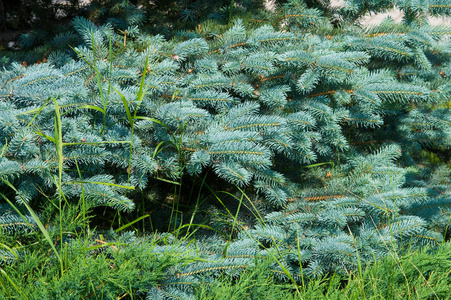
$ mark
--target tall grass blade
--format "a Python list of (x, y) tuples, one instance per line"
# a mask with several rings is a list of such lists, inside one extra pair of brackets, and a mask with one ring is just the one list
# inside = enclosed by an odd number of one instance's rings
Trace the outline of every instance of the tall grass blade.
[[(50, 245), (56, 256), (60, 262), (61, 266), (61, 272), (63, 272), (63, 267), (62, 260), (58, 252), (55, 247), (49, 234), (45, 227), (42, 223), (39, 218), (30, 206), (24, 199), (22, 202), (30, 214), (47, 241), (49, 245)], [(32, 227), (32, 226), (25, 217), (20, 211), (4, 194), (0, 192), (0, 196), (4, 199), (29, 226)], [(12, 189), (19, 195), (21, 196), (21, 195), (17, 189), (7, 180), (6, 179), (2, 179), (2, 181)]]
[[(20, 295), (22, 299), (29, 299), (21, 290), (17, 285), (8, 275), (3, 268), (0, 268), (1, 275), (3, 275), (13, 287)], [(6, 287), (5, 288), (6, 290)]]
[[(62, 125), (59, 105), (55, 98), (52, 98), (54, 103), (55, 111), (55, 145), (57, 153), (58, 167), (58, 176), (57, 180), (58, 194), (59, 212), (60, 222), (60, 238), (61, 254), (63, 249), (63, 242), (62, 244), (63, 236), (63, 230), (62, 225), (63, 221), (62, 210), (62, 194), (63, 196), (62, 187), (62, 182), (63, 160), (63, 152), (62, 129)], [(63, 262), (60, 258), (61, 266), (61, 275), (63, 272)]]
[(149, 216), (151, 215), (147, 214), (145, 215), (144, 215), (124, 225), (115, 230), (115, 232), (119, 232), (132, 225), (148, 217), (151, 217)]
[[(109, 87), (111, 87), (120, 97), (124, 106), (128, 120), (130, 125), (133, 125), (133, 118), (129, 108), (128, 103), (124, 95), (109, 82), (108, 83)], [(71, 49), (78, 54), (80, 58), (88, 64), (100, 77), (106, 81), (105, 77), (101, 74), (100, 73), (93, 63), (89, 62), (85, 56), (81, 53), (73, 48)]]

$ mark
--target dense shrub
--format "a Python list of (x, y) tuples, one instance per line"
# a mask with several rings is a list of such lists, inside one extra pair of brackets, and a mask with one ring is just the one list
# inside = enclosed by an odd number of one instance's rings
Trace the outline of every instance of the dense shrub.
[[(386, 9), (387, 3), (372, 4), (349, 1), (345, 7), (336, 10), (300, 1), (290, 1), (274, 13), (259, 9), (253, 16), (246, 6), (234, 8), (234, 22), (221, 22), (231, 16), (203, 22), (193, 31), (171, 32), (172, 38), (152, 34), (138, 8), (124, 3), (116, 7), (115, 18), (97, 19), (100, 25), (82, 17), (75, 18), (71, 26), (75, 30), (55, 37), (74, 42), (72, 49), (49, 47), (43, 60), (35, 65), (12, 60), (0, 74), (0, 147), (0, 176), (5, 204), (0, 207), (0, 223), (6, 244), (2, 262), (6, 266), (26, 259), (35, 242), (44, 239), (62, 277), (53, 283), (56, 294), (69, 288), (71, 278), (62, 276), (68, 266), (67, 256), (74, 255), (82, 234), (102, 244), (90, 234), (90, 228), (120, 224), (120, 231), (147, 218), (145, 198), (154, 192), (157, 180), (174, 188), (173, 194), (159, 201), (159, 205), (172, 207), (169, 217), (161, 220), (176, 238), (184, 234), (195, 239), (182, 246), (196, 251), (203, 261), (174, 266), (175, 270), (147, 281), (148, 297), (191, 297), (196, 291), (190, 287), (206, 280), (212, 281), (223, 273), (235, 277), (264, 258), (272, 260), (268, 268), (276, 279), (301, 283), (335, 273), (341, 276), (371, 264), (375, 259), (428, 245), (434, 247), (449, 238), (449, 222), (451, 213), (449, 151), (451, 144), (449, 28), (445, 26), (429, 26), (425, 13), (448, 15), (451, 8), (436, 1), (416, 6), (409, 2), (393, 2), (406, 13), (406, 21), (399, 25), (388, 19), (373, 28), (361, 28), (355, 22), (363, 12)], [(229, 228), (192, 224), (202, 199), (207, 196), (225, 207)], [(106, 271), (109, 257), (90, 253), (86, 258), (96, 268)], [(105, 295), (118, 295), (116, 287), (99, 280)], [(143, 216), (128, 223), (114, 220), (129, 216), (133, 210)], [(91, 296), (83, 284), (74, 290), (74, 297)], [(223, 193), (239, 204), (232, 210), (221, 200)], [(216, 229), (221, 236), (201, 235), (205, 228)], [(84, 259), (73, 258), (71, 270), (75, 272)], [(251, 221), (239, 212), (245, 209), (256, 217)], [(140, 290), (128, 282), (130, 295)], [(155, 267), (137, 266), (142, 274)], [(192, 195), (195, 187), (209, 191)], [(18, 247), (20, 239), (30, 246)]]

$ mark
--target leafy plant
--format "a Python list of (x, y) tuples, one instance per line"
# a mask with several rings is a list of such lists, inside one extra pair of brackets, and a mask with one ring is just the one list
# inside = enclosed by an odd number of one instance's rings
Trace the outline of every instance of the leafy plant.
[[(450, 14), (449, 7), (436, 1), (416, 5), (401, 1), (372, 4), (350, 1), (339, 10), (303, 1), (291, 0), (270, 12), (260, 9), (252, 19), (245, 6), (218, 8), (228, 22), (203, 21), (194, 31), (172, 32), (170, 40), (142, 26), (143, 14), (123, 1), (112, 8), (115, 18), (98, 25), (82, 16), (74, 19), (72, 26), (78, 40), (67, 55), (51, 49), (43, 63), (32, 65), (13, 62), (0, 73), (0, 183), (5, 204), (0, 206), (0, 223), (2, 238), (2, 286), (25, 296), (37, 281), (52, 287), (35, 292), (43, 298), (62, 298), (65, 290), (71, 290), (70, 298), (109, 297), (187, 298), (206, 294), (199, 285), (209, 283), (213, 294), (223, 289), (214, 283), (223, 280), (231, 294), (261, 295), (274, 280), (289, 282), (297, 297), (322, 286), (325, 279), (333, 286), (347, 277), (361, 283), (356, 293), (366, 296), (365, 273), (373, 262), (389, 255), (395, 257), (426, 246), (435, 247), (448, 240), (451, 216), (449, 154), (451, 136), (449, 66), (449, 27), (428, 25), (425, 12), (442, 15)], [(159, 227), (175, 234), (149, 244), (140, 238), (101, 237), (112, 225), (118, 233), (152, 216), (148, 210), (162, 212), (162, 207), (169, 207), (168, 218), (161, 217)], [(362, 29), (356, 21), (365, 11), (378, 11), (394, 4), (406, 12), (406, 21), (398, 25), (388, 19), (377, 26)], [(216, 203), (225, 226), (211, 226), (196, 216), (206, 202)], [(22, 261), (24, 268), (51, 265), (51, 269), (21, 280), (12, 268)], [(237, 289), (263, 277), (256, 272), (263, 263), (269, 274), (262, 287)], [(131, 260), (143, 253), (155, 258), (155, 248), (169, 264)], [(189, 260), (173, 261), (174, 251), (197, 251)], [(146, 204), (146, 197), (162, 187), (166, 189), (154, 202)], [(274, 295), (285, 295), (285, 290), (273, 289)], [(214, 228), (219, 235), (201, 233)], [(337, 22), (335, 13), (344, 13)], [(29, 257), (38, 260), (32, 267)], [(37, 245), (51, 251), (36, 250)], [(58, 261), (58, 280), (54, 261)]]

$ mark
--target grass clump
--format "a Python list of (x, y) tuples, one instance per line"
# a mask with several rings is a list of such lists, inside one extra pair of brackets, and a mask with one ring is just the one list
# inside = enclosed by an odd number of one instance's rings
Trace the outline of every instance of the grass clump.
[(138, 238), (131, 232), (118, 235), (113, 232), (106, 232), (102, 234), (90, 234), (86, 236), (74, 237), (67, 237), (63, 243), (62, 257), (64, 264), (64, 272), (60, 275), (59, 260), (50, 250), (34, 247), (27, 250), (28, 254), (19, 258), (13, 263), (6, 265), (2, 267), (0, 298), (5, 299), (51, 299), (116, 299), (120, 297), (127, 299), (144, 299), (148, 290), (153, 287), (159, 287), (163, 279), (173, 275), (171, 270), (178, 266), (201, 259), (194, 252), (177, 243), (169, 244), (167, 238), (158, 236)]

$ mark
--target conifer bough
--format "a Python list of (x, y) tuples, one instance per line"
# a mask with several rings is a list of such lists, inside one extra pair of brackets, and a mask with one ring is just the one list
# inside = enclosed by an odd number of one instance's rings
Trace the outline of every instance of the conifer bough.
[[(126, 30), (135, 33), (124, 43), (123, 34), (117, 34), (111, 24), (99, 26), (84, 18), (75, 18), (73, 27), (84, 42), (74, 48), (78, 57), (73, 58), (56, 51), (49, 54), (45, 63), (26, 66), (15, 62), (0, 73), (0, 141), (3, 150), (0, 159), (0, 178), (17, 186), (16, 202), (30, 202), (44, 194), (52, 196), (62, 193), (67, 201), (84, 198), (88, 207), (109, 206), (125, 211), (131, 211), (135, 205), (128, 192), (131, 186), (144, 191), (151, 177), (175, 183), (184, 174), (196, 176), (210, 169), (219, 177), (238, 187), (251, 187), (276, 209), (265, 217), (266, 226), (258, 226), (239, 236), (238, 241), (229, 247), (228, 255), (278, 255), (280, 264), (274, 265), (274, 274), (286, 278), (286, 270), (298, 281), (303, 266), (307, 275), (318, 276), (334, 270), (345, 271), (356, 267), (356, 252), (365, 263), (394, 249), (440, 243), (446, 236), (450, 212), (449, 172), (441, 177), (428, 176), (423, 153), (442, 154), (451, 147), (450, 82), (449, 27), (428, 25), (421, 17), (424, 10), (436, 14), (449, 14), (449, 8), (438, 1), (429, 1), (429, 6), (417, 8), (409, 1), (398, 1), (409, 17), (404, 24), (398, 25), (389, 20), (369, 29), (346, 25), (336, 30), (320, 10), (307, 7), (302, 1), (288, 1), (271, 25), (254, 26), (249, 20), (236, 20), (226, 30), (210, 35), (201, 31), (167, 40), (160, 35), (149, 35), (135, 27)], [(250, 265), (250, 260), (227, 259), (219, 264), (189, 265), (179, 278)], [(352, 19), (358, 11), (376, 9), (368, 4), (349, 0), (342, 12), (346, 13), (343, 23)], [(62, 157), (58, 157), (53, 148), (57, 129), (62, 133)], [(56, 112), (49, 98), (56, 98), (62, 128), (55, 128)], [(61, 191), (56, 186), (59, 158), (63, 163)], [(19, 221), (15, 230), (25, 230)], [(1, 216), (0, 222), (14, 219)]]

